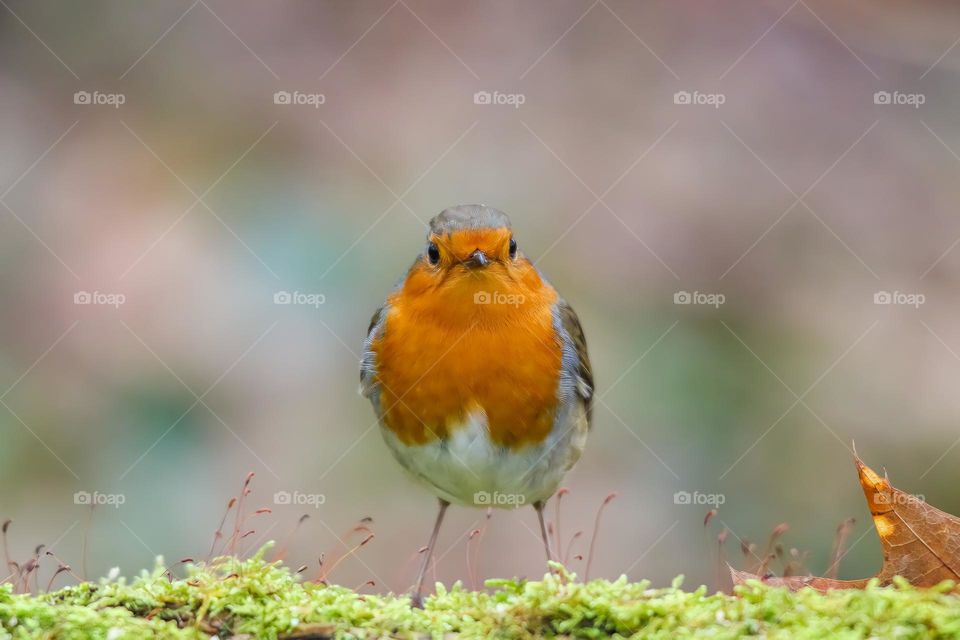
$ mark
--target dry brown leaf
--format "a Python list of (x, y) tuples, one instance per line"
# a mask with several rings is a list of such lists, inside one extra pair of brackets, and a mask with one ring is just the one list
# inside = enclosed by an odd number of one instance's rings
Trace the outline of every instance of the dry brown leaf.
[[(902, 576), (913, 585), (923, 587), (934, 586), (945, 580), (960, 581), (960, 519), (927, 504), (924, 500), (893, 487), (885, 477), (881, 477), (857, 457), (855, 461), (860, 481), (880, 539), (883, 553), (883, 566), (876, 576), (882, 585), (890, 584), (894, 576)], [(840, 580), (814, 576), (766, 577), (730, 568), (734, 584), (742, 584), (747, 580), (760, 580), (766, 584), (786, 587), (794, 590), (809, 586), (821, 590), (855, 588), (863, 588), (869, 580)]]

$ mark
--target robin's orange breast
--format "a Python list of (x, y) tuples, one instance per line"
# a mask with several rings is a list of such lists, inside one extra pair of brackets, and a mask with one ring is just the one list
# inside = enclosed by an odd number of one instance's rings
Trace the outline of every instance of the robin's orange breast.
[[(447, 296), (422, 295), (410, 286), (398, 291), (388, 301), (389, 310), (382, 335), (371, 345), (377, 361), (377, 381), (381, 384), (380, 405), (383, 422), (405, 445), (422, 444), (446, 437), (480, 411), (485, 415), (492, 444), (513, 447), (542, 442), (553, 430), (557, 409), (562, 346), (555, 333), (552, 306), (557, 300), (556, 292), (546, 284), (537, 290), (483, 292), (479, 285), (461, 288), (462, 299), (452, 300)], [(488, 292), (488, 299), (476, 297)]]

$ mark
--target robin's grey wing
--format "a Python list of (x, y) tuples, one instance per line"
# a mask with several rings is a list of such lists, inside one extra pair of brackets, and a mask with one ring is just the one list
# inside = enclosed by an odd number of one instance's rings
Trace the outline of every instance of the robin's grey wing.
[(564, 366), (566, 373), (575, 379), (575, 391), (584, 403), (588, 420), (592, 420), (592, 409), (594, 390), (594, 381), (592, 369), (588, 354), (585, 335), (578, 317), (572, 307), (565, 300), (560, 299), (555, 307), (561, 329), (561, 334), (565, 343)]
[(377, 406), (376, 397), (379, 391), (379, 386), (376, 381), (376, 356), (372, 349), (373, 342), (382, 334), (389, 305), (383, 304), (372, 316), (364, 345), (360, 368), (360, 389), (363, 396), (371, 399), (375, 407)]
[[(372, 350), (372, 345), (384, 333), (386, 320), (391, 308), (389, 302), (385, 302), (376, 311), (371, 318), (361, 360), (361, 383), (360, 390), (363, 396), (370, 399), (379, 415), (379, 384), (376, 380), (376, 355)], [(407, 276), (405, 275), (394, 285), (393, 293), (402, 288)], [(423, 258), (418, 257), (414, 265)]]

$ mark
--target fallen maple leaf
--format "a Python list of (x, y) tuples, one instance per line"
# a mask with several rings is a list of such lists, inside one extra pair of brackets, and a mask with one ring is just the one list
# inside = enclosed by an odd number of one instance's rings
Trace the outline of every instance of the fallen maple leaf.
[[(960, 519), (927, 504), (924, 500), (893, 487), (886, 478), (879, 475), (855, 456), (859, 478), (880, 539), (883, 553), (883, 565), (876, 577), (882, 585), (890, 584), (895, 576), (901, 576), (914, 586), (923, 587), (935, 586), (945, 580), (960, 581)], [(821, 590), (863, 588), (870, 579), (845, 580), (811, 576), (767, 577), (730, 568), (734, 584), (742, 584), (748, 580), (759, 580), (766, 584), (785, 587), (795, 590), (805, 587)]]

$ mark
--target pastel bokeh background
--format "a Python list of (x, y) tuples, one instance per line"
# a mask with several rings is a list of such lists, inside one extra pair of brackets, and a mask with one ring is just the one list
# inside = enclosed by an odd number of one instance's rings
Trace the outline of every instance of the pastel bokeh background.
[[(128, 574), (164, 557), (205, 556), (227, 500), (254, 471), (252, 504), (275, 510), (256, 519), (247, 547), (287, 536), (302, 512), (312, 515), (291, 540), (288, 560), (296, 566), (339, 555), (360, 538), (344, 535), (363, 516), (372, 516), (377, 537), (331, 576), (347, 586), (375, 580), (374, 590), (405, 590), (434, 517), (434, 499), (403, 476), (379, 438), (370, 406), (357, 394), (359, 352), (371, 313), (421, 249), (427, 219), (452, 203), (486, 202), (512, 214), (519, 243), (578, 310), (587, 332), (600, 396), (588, 452), (569, 478), (562, 525), (565, 537), (586, 530), (573, 553), (584, 553), (596, 509), (610, 492), (618, 492), (603, 521), (592, 575), (715, 584), (714, 537), (724, 525), (732, 531), (730, 555), (743, 567), (734, 537), (760, 541), (780, 522), (790, 522), (786, 544), (811, 551), (810, 570), (823, 572), (836, 525), (850, 515), (859, 519), (840, 575), (859, 578), (879, 568), (879, 550), (851, 462), (850, 442), (869, 463), (940, 508), (959, 513), (960, 285), (960, 156), (960, 8), (948, 3), (840, 2), (634, 3), (615, 0), (444, 3), (439, 1), (82, 3), (0, 1), (0, 465), (0, 518), (13, 518), (10, 543), (18, 559), (42, 542), (92, 577), (118, 566)], [(542, 551), (532, 510), (494, 513), (478, 546), (480, 577), (542, 574)], [(485, 521), (483, 511), (453, 509), (440, 539), (439, 579), (467, 579), (467, 537)], [(682, 491), (723, 496), (710, 532), (702, 530), (706, 504), (676, 504)], [(324, 496), (321, 506), (273, 504), (277, 491)], [(76, 504), (75, 492), (123, 496), (121, 507)], [(278, 291), (322, 295), (323, 305), (273, 303)], [(723, 305), (675, 304), (679, 292), (723, 295)], [(75, 304), (77, 292), (90, 292), (92, 304)]]

